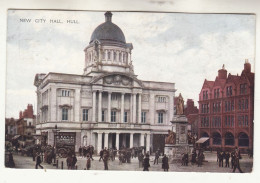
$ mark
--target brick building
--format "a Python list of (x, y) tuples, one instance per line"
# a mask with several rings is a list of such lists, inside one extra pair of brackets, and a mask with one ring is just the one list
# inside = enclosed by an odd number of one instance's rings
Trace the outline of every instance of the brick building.
[(196, 135), (197, 137), (198, 133), (198, 122), (199, 112), (198, 108), (194, 105), (194, 101), (191, 99), (187, 99), (187, 101), (186, 105), (184, 109), (184, 113), (188, 120), (188, 122), (191, 126), (191, 131), (192, 135)]
[(253, 130), (254, 108), (254, 73), (251, 72), (251, 64), (246, 60), (243, 71), (240, 76), (236, 75), (227, 74), (227, 70), (223, 67), (218, 71), (218, 75), (214, 81), (209, 81), (205, 79), (199, 97), (199, 137), (209, 137), (209, 145), (213, 150), (220, 148), (227, 150), (232, 149), (237, 146), (243, 151), (253, 148)]
[(25, 111), (20, 111), (19, 115), (19, 119), (16, 122), (17, 134), (20, 135), (25, 135), (30, 136), (34, 134), (35, 134), (35, 125), (36, 119), (34, 114), (33, 113), (33, 106), (30, 104), (28, 104), (27, 109), (23, 110)]

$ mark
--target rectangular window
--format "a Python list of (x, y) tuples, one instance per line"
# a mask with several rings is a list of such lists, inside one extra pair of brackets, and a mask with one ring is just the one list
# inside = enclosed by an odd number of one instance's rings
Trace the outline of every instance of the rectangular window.
[(63, 121), (68, 120), (68, 108), (62, 108), (62, 120), (65, 120)]
[(141, 115), (141, 123), (146, 123), (146, 112), (142, 112)]
[(248, 99), (245, 99), (245, 109), (248, 109)]
[(164, 113), (160, 112), (158, 114), (158, 123), (162, 124), (163, 122), (163, 114)]
[(245, 119), (245, 126), (248, 126), (248, 116), (246, 114)]
[(124, 122), (127, 122), (127, 117), (128, 113), (126, 112), (124, 112)]
[(158, 96), (158, 102), (161, 103), (165, 103), (166, 101), (166, 97), (164, 97), (160, 96), (159, 98)]
[(117, 94), (112, 94), (111, 97), (112, 100), (118, 100)]
[(88, 109), (83, 109), (83, 119), (82, 117), (83, 121), (88, 121)]
[(116, 111), (111, 111), (111, 122), (116, 122)]
[(70, 91), (68, 90), (61, 90), (61, 96), (65, 97), (69, 97), (70, 95)]
[(102, 122), (106, 121), (105, 120), (105, 112), (106, 111), (102, 110)]

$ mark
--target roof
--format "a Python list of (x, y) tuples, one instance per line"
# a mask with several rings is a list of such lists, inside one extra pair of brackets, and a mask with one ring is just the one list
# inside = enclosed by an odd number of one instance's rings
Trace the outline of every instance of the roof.
[(112, 23), (111, 19), (112, 15), (112, 13), (110, 12), (106, 12), (105, 14), (106, 20), (105, 22), (101, 24), (96, 28), (92, 34), (90, 41), (90, 43), (91, 43), (96, 40), (103, 41), (113, 41), (123, 43), (125, 44), (126, 42), (125, 37), (122, 31), (116, 24)]

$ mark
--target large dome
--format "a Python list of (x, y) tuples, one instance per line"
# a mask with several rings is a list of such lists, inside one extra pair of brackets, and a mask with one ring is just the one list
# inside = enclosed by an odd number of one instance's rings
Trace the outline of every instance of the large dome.
[(97, 27), (92, 34), (90, 41), (90, 43), (94, 41), (96, 39), (102, 41), (106, 40), (107, 41), (113, 41), (117, 42), (126, 43), (125, 38), (125, 37), (122, 31), (118, 26), (111, 22), (112, 14), (111, 12), (106, 12), (105, 15), (106, 21)]

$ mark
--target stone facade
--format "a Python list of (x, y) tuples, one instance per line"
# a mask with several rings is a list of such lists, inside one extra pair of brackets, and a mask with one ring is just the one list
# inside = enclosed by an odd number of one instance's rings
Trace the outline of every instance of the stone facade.
[(85, 66), (83, 75), (77, 75), (57, 73), (40, 74), (36, 74), (34, 84), (37, 88), (37, 117), (36, 134), (47, 134), (47, 143), (53, 145), (54, 143), (54, 129), (56, 124), (60, 134), (66, 134), (66, 131), (75, 141), (75, 151), (81, 146), (93, 145), (98, 153), (103, 147), (114, 148), (145, 146), (148, 152), (161, 147), (164, 142), (164, 138), (171, 126), (170, 122), (174, 115), (174, 106), (175, 84), (171, 83), (139, 80), (134, 73), (131, 53), (134, 46), (130, 43), (126, 43), (123, 33), (119, 27), (112, 23), (112, 13), (106, 12), (106, 21), (95, 29), (91, 37), (90, 43), (85, 49)]
[(237, 145), (243, 152), (253, 148), (253, 131), (254, 109), (254, 73), (251, 72), (251, 64), (246, 60), (241, 76), (228, 74), (224, 67), (218, 71), (218, 75), (214, 81), (205, 80), (199, 96), (199, 137), (210, 137), (209, 146), (214, 149), (234, 149)]

